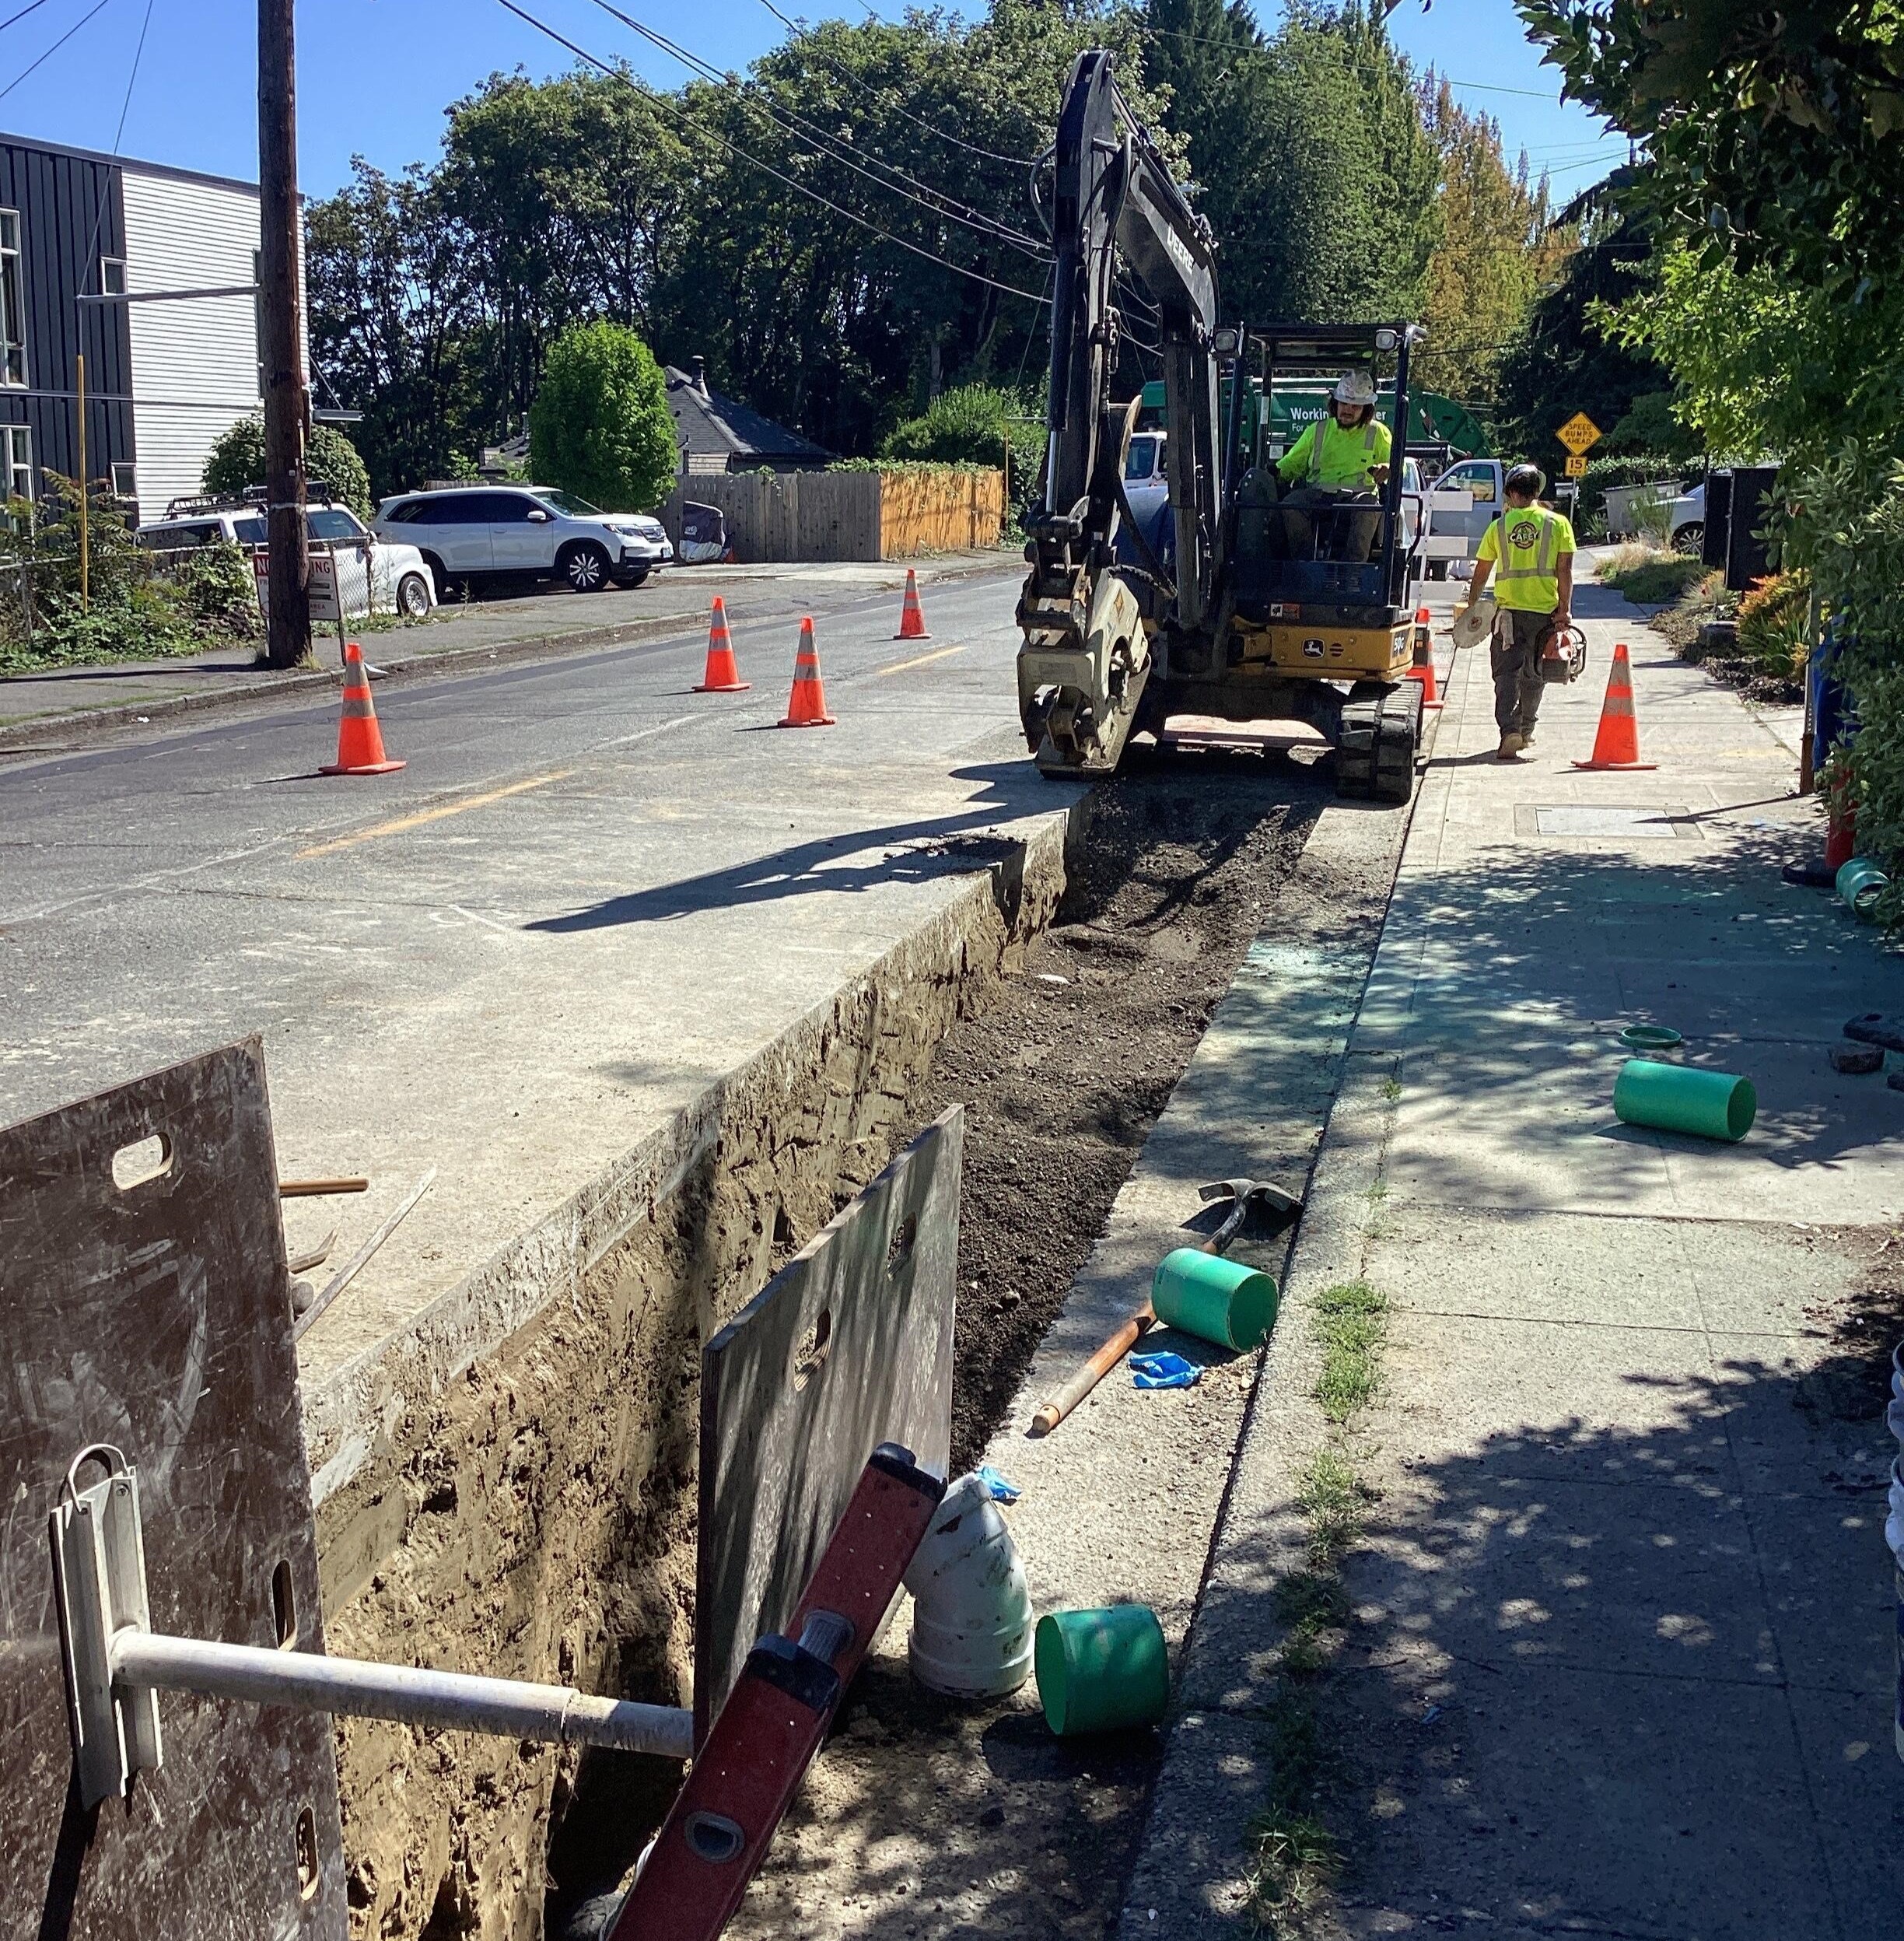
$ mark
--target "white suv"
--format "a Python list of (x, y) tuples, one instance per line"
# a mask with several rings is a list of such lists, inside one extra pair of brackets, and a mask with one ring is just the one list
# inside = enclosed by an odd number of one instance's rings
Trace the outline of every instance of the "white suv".
[(661, 523), (645, 515), (608, 513), (569, 493), (541, 487), (471, 487), (408, 494), (383, 502), (373, 527), (380, 537), (416, 545), (435, 573), (439, 597), (450, 582), (523, 575), (560, 576), (576, 593), (602, 590), (611, 583), (635, 587), (674, 555)]

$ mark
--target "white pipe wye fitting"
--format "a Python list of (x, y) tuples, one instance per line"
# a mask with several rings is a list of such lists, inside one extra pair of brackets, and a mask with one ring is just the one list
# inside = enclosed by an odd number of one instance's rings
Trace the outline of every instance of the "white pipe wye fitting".
[(1025, 1683), (1033, 1662), (1034, 1619), (1024, 1571), (1004, 1517), (977, 1474), (968, 1474), (951, 1484), (904, 1580), (915, 1601), (908, 1658), (914, 1675), (926, 1689), (958, 1698), (982, 1699), (1003, 1697)]

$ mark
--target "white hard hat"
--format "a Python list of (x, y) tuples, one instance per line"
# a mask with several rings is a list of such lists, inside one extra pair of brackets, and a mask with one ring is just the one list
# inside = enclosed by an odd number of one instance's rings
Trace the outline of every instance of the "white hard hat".
[(1367, 371), (1356, 370), (1345, 373), (1336, 383), (1332, 393), (1333, 401), (1360, 407), (1374, 404), (1376, 397), (1373, 380)]

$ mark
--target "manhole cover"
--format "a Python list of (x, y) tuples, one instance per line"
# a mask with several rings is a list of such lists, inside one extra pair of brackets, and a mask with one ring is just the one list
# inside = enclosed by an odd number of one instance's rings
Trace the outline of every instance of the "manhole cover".
[(1560, 839), (1613, 839), (1624, 841), (1697, 839), (1698, 830), (1685, 808), (1675, 804), (1638, 808), (1568, 804), (1565, 805), (1522, 805), (1516, 811), (1517, 833)]

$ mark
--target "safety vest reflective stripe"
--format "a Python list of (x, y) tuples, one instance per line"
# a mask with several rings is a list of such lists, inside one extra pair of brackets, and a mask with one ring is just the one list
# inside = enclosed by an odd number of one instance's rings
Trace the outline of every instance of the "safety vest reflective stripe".
[[(1322, 482), (1328, 446), (1332, 441), (1339, 446), (1353, 439), (1354, 433), (1342, 429), (1331, 412), (1327, 416), (1313, 422), (1309, 429), (1308, 477)], [(1341, 483), (1367, 482), (1367, 475), (1376, 460), (1379, 423), (1373, 416), (1361, 429), (1361, 457), (1359, 466), (1346, 453)]]

